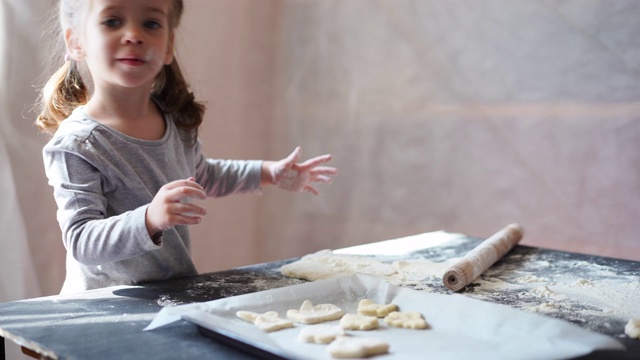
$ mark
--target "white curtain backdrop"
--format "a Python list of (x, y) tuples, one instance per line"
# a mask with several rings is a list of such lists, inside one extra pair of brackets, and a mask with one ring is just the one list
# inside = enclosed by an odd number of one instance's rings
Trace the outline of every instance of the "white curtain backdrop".
[(33, 129), (23, 117), (24, 105), (33, 103), (30, 86), (34, 83), (33, 72), (38, 71), (37, 58), (41, 55), (37, 45), (41, 28), (32, 28), (35, 19), (42, 15), (42, 9), (46, 9), (46, 2), (2, 1), (0, 4), (0, 23), (2, 27), (0, 38), (0, 48), (3, 55), (0, 59), (0, 75), (3, 85), (0, 89), (0, 188), (3, 192), (0, 203), (1, 250), (0, 255), (0, 302), (39, 296), (43, 294), (37, 274), (31, 249), (38, 246), (38, 241), (30, 241), (29, 230), (30, 223), (27, 212), (31, 207), (24, 200), (38, 203), (37, 198), (21, 196), (25, 188), (19, 189), (18, 183), (23, 182), (29, 186), (34, 185), (33, 177), (39, 177), (38, 167), (42, 168), (33, 153), (39, 146), (33, 135)]
[[(63, 274), (60, 264), (50, 265), (60, 260), (50, 249), (57, 247), (54, 243), (44, 243), (49, 237), (43, 234), (56, 232), (48, 216), (42, 217), (41, 207), (50, 211), (46, 205), (47, 201), (41, 202), (39, 196), (45, 192), (41, 183), (42, 165), (38, 158), (37, 148), (42, 145), (35, 133), (30, 118), (25, 115), (25, 109), (33, 103), (35, 96), (31, 86), (35, 84), (34, 73), (43, 72), (40, 63), (44, 53), (39, 45), (42, 29), (41, 24), (43, 12), (49, 8), (49, 1), (35, 1), (1, 0), (0, 5), (0, 50), (3, 55), (0, 59), (0, 78), (3, 84), (0, 88), (0, 188), (2, 192), (0, 201), (0, 302), (10, 301), (36, 297), (54, 292)], [(5, 341), (6, 359), (28, 359), (15, 344)], [(34, 263), (38, 258), (40, 263), (37, 268)]]
[[(242, 196), (207, 201), (208, 217), (193, 229), (195, 265), (203, 272), (298, 256), (325, 248), (335, 248), (438, 230), (487, 237), (512, 221), (525, 226), (524, 244), (640, 260), (640, 202), (637, 195), (640, 185), (640, 3), (634, 1), (543, 1), (473, 0), (452, 2), (435, 0), (189, 0), (178, 36), (178, 56), (194, 91), (209, 106), (201, 133), (209, 157), (279, 159), (301, 144), (305, 157), (331, 152), (341, 172), (330, 187), (321, 186), (321, 197), (286, 193), (268, 187), (262, 197)], [(0, 134), (0, 247), (0, 302), (58, 293), (64, 277), (64, 250), (55, 216), (56, 208), (42, 168), (41, 149), (48, 138), (33, 126), (35, 114), (29, 111), (47, 74), (46, 60), (51, 58), (43, 33), (53, 0), (0, 0), (1, 41)]]

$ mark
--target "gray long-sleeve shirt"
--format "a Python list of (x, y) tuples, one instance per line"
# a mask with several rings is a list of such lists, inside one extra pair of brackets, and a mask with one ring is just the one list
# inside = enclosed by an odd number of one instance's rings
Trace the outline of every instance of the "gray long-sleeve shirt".
[(161, 187), (169, 182), (194, 176), (209, 196), (218, 197), (235, 193), (259, 193), (261, 161), (217, 160), (205, 158), (199, 142), (192, 147), (182, 141), (172, 119), (166, 118), (166, 132), (162, 139), (155, 141), (140, 140), (123, 134), (99, 123), (87, 115), (80, 106), (64, 121), (43, 150), (44, 165), (58, 208), (57, 216), (67, 253), (66, 266), (67, 272), (62, 294), (96, 288), (193, 275), (197, 273), (191, 258), (189, 233), (187, 226), (177, 226), (164, 232), (162, 241), (158, 246), (151, 240), (145, 225), (145, 215), (148, 205)]

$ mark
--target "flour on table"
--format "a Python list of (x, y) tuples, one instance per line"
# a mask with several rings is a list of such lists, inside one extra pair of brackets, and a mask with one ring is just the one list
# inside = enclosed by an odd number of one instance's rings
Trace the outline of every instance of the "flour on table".
[(332, 357), (337, 358), (361, 358), (388, 353), (389, 349), (389, 344), (383, 340), (377, 338), (367, 337), (360, 337), (340, 336), (327, 347), (327, 350)]
[(308, 324), (312, 324), (330, 321), (340, 319), (345, 313), (337, 306), (333, 304), (323, 304), (315, 305), (309, 300), (305, 300), (299, 310), (295, 309), (291, 309), (287, 311), (286, 316), (291, 320), (298, 323)]
[(459, 260), (459, 258), (454, 258), (441, 262), (435, 262), (425, 259), (418, 259), (395, 261), (392, 265), (397, 272), (389, 277), (389, 282), (393, 284), (399, 284), (409, 282), (417, 282), (427, 280), (433, 280), (441, 282), (445, 272)]
[(523, 283), (545, 283), (549, 281), (549, 278), (536, 276), (534, 275), (526, 275), (528, 276), (519, 277), (515, 279), (516, 282)]
[(344, 275), (363, 274), (381, 276), (388, 276), (397, 272), (391, 265), (383, 263), (372, 258), (361, 256), (335, 254), (330, 250), (323, 250), (318, 252), (306, 255), (299, 260), (295, 262), (282, 266), (280, 270), (283, 275), (312, 281), (336, 277)]
[(177, 306), (178, 304), (175, 300), (171, 299), (172, 298), (168, 295), (162, 295), (158, 298), (157, 302), (158, 304), (159, 305), (163, 307), (168, 307)]
[(547, 314), (554, 312), (558, 312), (561, 307), (555, 302), (546, 302), (534, 306), (530, 306), (524, 307), (521, 309), (536, 313)]
[[(637, 306), (631, 305), (640, 303), (640, 277), (634, 274), (620, 275), (614, 268), (585, 261), (559, 260), (548, 261), (549, 255), (542, 253), (532, 253), (521, 257), (521, 261), (516, 261), (503, 266), (489, 269), (475, 281), (473, 291), (463, 294), (472, 298), (505, 303), (523, 310), (555, 317), (561, 317), (572, 322), (580, 324), (591, 330), (602, 332), (604, 328), (619, 326), (620, 335), (623, 337), (625, 324), (629, 318), (637, 318), (640, 314)], [(503, 274), (516, 275), (514, 280), (506, 282)], [(543, 272), (545, 277), (530, 275), (537, 271)], [(512, 301), (514, 295), (518, 297), (517, 303)], [(523, 276), (517, 277), (518, 272), (523, 272)], [(603, 317), (607, 318), (606, 322), (601, 321)], [(616, 322), (610, 324), (611, 319)]]
[(334, 325), (317, 324), (303, 328), (300, 332), (298, 338), (299, 341), (308, 343), (325, 344), (330, 343), (338, 337), (345, 334), (344, 330), (341, 327)]
[(370, 330), (377, 329), (379, 325), (377, 316), (371, 316), (355, 314), (345, 314), (340, 320), (340, 325), (343, 329), (348, 330)]
[(554, 291), (550, 290), (548, 286), (539, 286), (541, 287), (534, 288), (528, 291), (535, 296), (542, 298), (551, 298), (557, 300), (562, 300), (567, 298), (567, 296), (565, 295), (558, 294)]

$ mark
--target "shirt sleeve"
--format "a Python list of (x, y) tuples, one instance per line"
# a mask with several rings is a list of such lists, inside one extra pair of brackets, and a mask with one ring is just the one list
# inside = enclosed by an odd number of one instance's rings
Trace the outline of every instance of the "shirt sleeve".
[(222, 160), (207, 158), (200, 152), (200, 144), (196, 144), (196, 180), (205, 190), (208, 196), (216, 197), (220, 197), (232, 194), (248, 193), (261, 194), (261, 174), (262, 160)]
[(99, 265), (132, 258), (145, 252), (160, 248), (151, 239), (146, 228), (145, 219), (148, 204), (115, 216), (107, 217), (107, 201), (103, 193), (105, 181), (98, 168), (94, 165), (97, 160), (80, 153), (75, 153), (66, 149), (48, 145), (43, 152), (46, 173), (54, 192), (54, 197), (58, 207), (57, 217), (62, 231), (64, 246), (78, 262), (87, 265)]

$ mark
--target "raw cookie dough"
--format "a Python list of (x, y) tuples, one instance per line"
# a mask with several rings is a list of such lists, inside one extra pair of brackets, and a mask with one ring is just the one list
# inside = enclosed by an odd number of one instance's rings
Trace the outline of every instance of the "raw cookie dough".
[(347, 314), (342, 317), (340, 321), (340, 325), (343, 329), (348, 330), (368, 330), (377, 329), (379, 325), (378, 320), (376, 316), (372, 316), (351, 314)]
[(335, 254), (330, 250), (322, 250), (315, 253), (306, 255), (299, 260), (281, 267), (280, 272), (285, 276), (313, 281), (358, 273), (379, 276), (389, 276), (396, 273), (396, 271), (391, 264), (386, 264), (366, 256), (346, 255)]
[(263, 314), (260, 314), (249, 311), (236, 311), (236, 316), (245, 321), (252, 323), (257, 327), (263, 331), (270, 332), (286, 328), (289, 328), (294, 326), (293, 322), (285, 319), (279, 318), (278, 313), (274, 311), (269, 311)]
[(286, 314), (287, 318), (295, 322), (306, 324), (312, 324), (329, 321), (340, 319), (345, 314), (338, 306), (331, 304), (321, 304), (314, 306), (310, 300), (305, 300), (299, 310), (292, 309), (288, 310)]
[(414, 329), (426, 329), (428, 326), (426, 322), (421, 314), (417, 312), (400, 312), (396, 311), (392, 312), (384, 318), (384, 322), (389, 326), (405, 328)]
[(358, 305), (357, 312), (361, 315), (374, 316), (378, 317), (383, 318), (393, 311), (397, 311), (398, 307), (394, 304), (377, 304), (372, 301), (368, 299), (362, 299)]
[(630, 319), (628, 323), (626, 324), (625, 329), (625, 334), (626, 334), (631, 338), (640, 339), (640, 318), (636, 318), (634, 319)]
[(337, 337), (345, 334), (344, 330), (340, 326), (319, 324), (303, 328), (298, 336), (298, 340), (302, 342), (321, 344), (327, 344), (331, 342), (337, 338)]
[(333, 358), (362, 358), (375, 355), (386, 354), (389, 350), (389, 344), (383, 340), (375, 338), (359, 337), (340, 336), (327, 347), (327, 351)]

